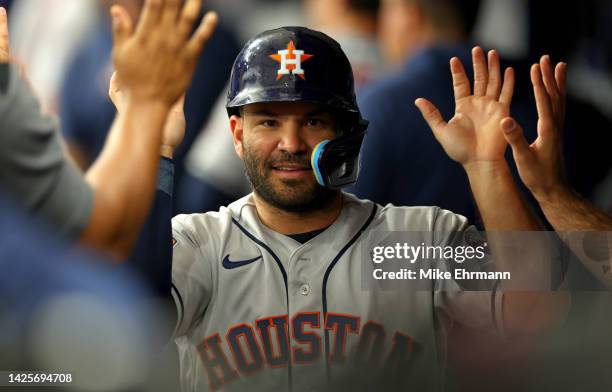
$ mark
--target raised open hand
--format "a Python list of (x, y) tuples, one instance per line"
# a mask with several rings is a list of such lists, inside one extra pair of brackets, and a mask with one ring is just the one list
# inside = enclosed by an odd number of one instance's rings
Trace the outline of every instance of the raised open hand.
[(199, 56), (205, 44), (213, 34), (218, 16), (213, 12), (207, 13), (195, 33), (191, 34), (194, 23), (198, 20), (202, 0), (186, 0), (181, 10), (181, 0), (146, 0), (135, 32), (133, 32), (132, 22), (126, 9), (115, 4), (110, 10), (113, 21), (113, 37), (114, 41), (112, 57), (116, 71), (121, 80), (124, 94), (142, 99), (158, 101), (168, 105), (174, 104), (185, 92), (191, 80)]
[(471, 93), (470, 84), (461, 61), (456, 57), (451, 59), (450, 63), (455, 99), (455, 114), (450, 121), (445, 122), (437, 108), (429, 101), (423, 98), (417, 99), (415, 103), (432, 130), (434, 135), (450, 158), (465, 166), (479, 162), (498, 162), (504, 160), (504, 153), (507, 143), (500, 131), (500, 121), (509, 115), (514, 86), (514, 73), (511, 67), (505, 70), (503, 81), (501, 77), (499, 55), (493, 50), (488, 52), (488, 66), (483, 51), (480, 47), (475, 47), (472, 51), (474, 74), (474, 89)]
[(558, 63), (554, 70), (549, 56), (543, 56), (538, 64), (534, 64), (531, 69), (531, 77), (538, 113), (537, 138), (531, 145), (525, 139), (522, 128), (511, 118), (502, 119), (501, 126), (504, 135), (511, 146), (519, 174), (523, 182), (539, 201), (556, 190), (565, 186), (562, 150), (562, 132), (564, 124), (566, 91), (566, 63)]

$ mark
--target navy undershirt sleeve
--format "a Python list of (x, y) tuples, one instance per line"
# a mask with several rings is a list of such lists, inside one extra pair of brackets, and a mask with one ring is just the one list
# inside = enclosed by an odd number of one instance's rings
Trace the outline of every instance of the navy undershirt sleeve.
[(156, 295), (162, 298), (171, 298), (172, 252), (172, 234), (171, 230), (172, 208), (172, 196), (174, 169), (174, 164), (172, 160), (162, 157), (160, 163), (157, 188), (154, 201), (143, 227), (136, 245), (128, 261), (128, 265), (137, 272), (152, 289)]

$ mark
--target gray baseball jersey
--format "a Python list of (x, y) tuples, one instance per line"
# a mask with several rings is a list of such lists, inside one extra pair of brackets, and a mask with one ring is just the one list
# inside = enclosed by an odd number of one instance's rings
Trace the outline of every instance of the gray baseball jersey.
[(436, 207), (385, 207), (345, 194), (342, 212), (335, 222), (319, 235), (303, 244), (271, 230), (261, 223), (251, 194), (216, 212), (178, 216), (173, 219), (174, 250), (173, 261), (173, 295), (179, 313), (175, 336), (180, 358), (181, 386), (184, 391), (286, 390), (303, 391), (334, 389), (381, 390), (403, 390), (410, 386), (423, 390), (441, 390), (447, 328), (454, 319), (471, 326), (494, 327), (501, 321), (501, 294), (494, 291), (465, 291), (452, 280), (447, 280), (429, 290), (362, 290), (361, 241), (370, 231), (419, 231), (424, 233), (422, 240), (425, 244), (443, 245), (450, 242), (442, 233), (466, 231), (469, 227), (465, 218)]

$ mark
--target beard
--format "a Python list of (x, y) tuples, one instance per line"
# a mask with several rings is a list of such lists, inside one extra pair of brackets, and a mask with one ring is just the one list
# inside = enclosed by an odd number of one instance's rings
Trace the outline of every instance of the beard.
[(314, 180), (314, 176), (310, 179), (272, 179), (274, 165), (292, 163), (310, 167), (310, 157), (305, 154), (292, 154), (283, 151), (272, 155), (267, 159), (260, 158), (244, 144), (244, 156), (245, 172), (254, 192), (270, 205), (283, 211), (300, 213), (323, 209), (330, 204), (340, 191), (322, 187)]

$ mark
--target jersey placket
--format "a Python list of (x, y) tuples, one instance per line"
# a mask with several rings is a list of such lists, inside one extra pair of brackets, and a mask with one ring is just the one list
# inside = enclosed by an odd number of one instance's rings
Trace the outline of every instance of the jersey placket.
[(291, 326), (291, 342), (293, 354), (292, 379), (292, 392), (319, 390), (325, 380), (324, 341), (324, 319), (321, 304), (321, 277), (324, 273), (327, 255), (322, 256), (319, 248), (310, 241), (296, 248), (289, 257), (288, 268), (288, 313)]

